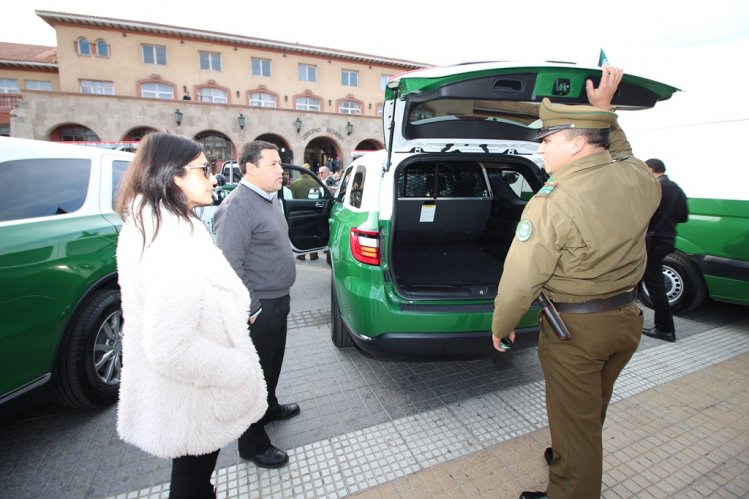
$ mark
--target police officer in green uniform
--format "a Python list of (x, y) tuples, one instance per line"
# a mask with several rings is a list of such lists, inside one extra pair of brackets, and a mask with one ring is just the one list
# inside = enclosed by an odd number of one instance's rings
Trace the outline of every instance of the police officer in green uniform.
[(525, 207), (505, 263), (496, 299), (492, 327), (494, 348), (503, 353), (507, 348), (499, 341), (507, 336), (514, 342), (517, 322), (541, 292), (554, 304), (570, 333), (571, 339), (561, 340), (555, 335), (546, 318), (541, 315), (538, 352), (546, 384), (546, 401), (552, 446), (545, 454), (549, 466), (549, 484), (545, 492), (523, 492), (521, 498), (599, 498), (601, 493), (602, 465), (602, 426), (615, 381), (639, 345), (643, 322), (642, 314), (635, 302), (635, 288), (643, 275), (646, 263), (645, 237), (649, 221), (659, 204), (661, 192), (657, 181), (643, 162), (633, 157), (629, 143), (617, 124), (617, 115), (610, 111), (611, 100), (624, 74), (619, 68), (604, 67), (600, 84), (597, 88), (588, 80), (586, 88), (591, 106), (555, 105), (545, 98), (538, 112), (544, 126), (537, 135), (546, 170), (552, 176)]

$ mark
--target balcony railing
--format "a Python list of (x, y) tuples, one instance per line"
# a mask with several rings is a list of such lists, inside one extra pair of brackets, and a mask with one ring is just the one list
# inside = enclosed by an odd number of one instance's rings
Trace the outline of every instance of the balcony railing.
[(19, 104), (23, 97), (19, 94), (6, 94), (0, 93), (0, 110), (8, 111), (14, 108)]

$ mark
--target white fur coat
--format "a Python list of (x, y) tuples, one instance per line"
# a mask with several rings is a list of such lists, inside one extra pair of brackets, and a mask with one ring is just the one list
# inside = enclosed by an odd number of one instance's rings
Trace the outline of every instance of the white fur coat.
[[(219, 449), (240, 436), (251, 424), (262, 417), (267, 407), (267, 391), (257, 354), (248, 332), (247, 321), (250, 303), (249, 293), (199, 220), (193, 220), (193, 227), (162, 210), (162, 225), (156, 240), (142, 249), (142, 238), (131, 220), (123, 225), (117, 246), (117, 261), (124, 319), (123, 354), (117, 422), (117, 430), (122, 439), (155, 456), (167, 458), (208, 453)], [(144, 218), (151, 219), (147, 211)]]

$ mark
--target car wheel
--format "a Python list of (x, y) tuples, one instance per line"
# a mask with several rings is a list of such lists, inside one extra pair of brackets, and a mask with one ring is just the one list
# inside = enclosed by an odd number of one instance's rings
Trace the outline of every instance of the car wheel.
[[(687, 258), (677, 253), (672, 253), (665, 257), (663, 263), (663, 273), (666, 291), (672, 313), (685, 313), (697, 308), (705, 299), (707, 291), (703, 277), (694, 264)], [(640, 301), (649, 308), (653, 307), (647, 288), (640, 282)]]
[(337, 301), (333, 280), (331, 277), (331, 289), (330, 293), (331, 297), (331, 337), (334, 345), (341, 348), (354, 346), (353, 340), (345, 329)]
[(117, 401), (122, 360), (121, 347), (123, 321), (119, 290), (103, 290), (93, 295), (84, 305), (73, 324), (66, 342), (62, 346), (55, 387), (55, 400), (62, 405), (72, 407), (89, 409), (109, 405)]

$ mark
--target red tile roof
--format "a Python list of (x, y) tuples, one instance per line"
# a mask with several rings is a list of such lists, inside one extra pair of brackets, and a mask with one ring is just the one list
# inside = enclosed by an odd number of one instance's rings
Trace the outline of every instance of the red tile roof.
[(49, 63), (57, 64), (57, 51), (56, 47), (0, 42), (0, 60), (26, 62)]

